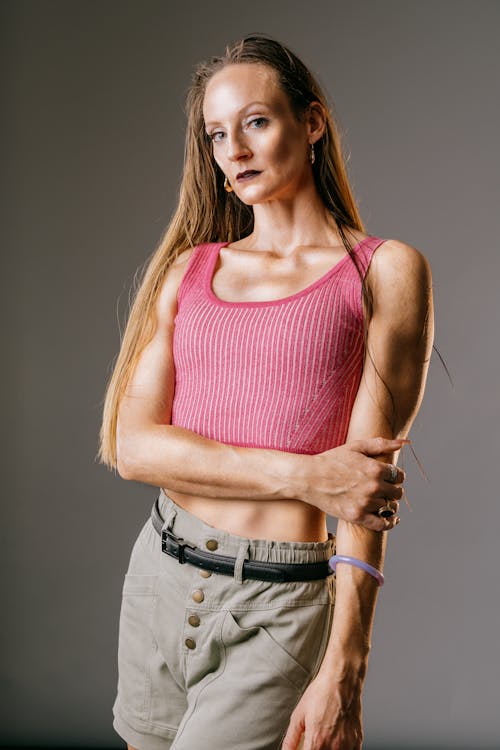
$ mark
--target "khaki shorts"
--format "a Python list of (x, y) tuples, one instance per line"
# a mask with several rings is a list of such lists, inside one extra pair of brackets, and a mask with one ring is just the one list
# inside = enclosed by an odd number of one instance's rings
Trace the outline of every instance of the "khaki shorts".
[(138, 750), (279, 750), (288, 726), (290, 717), (303, 692), (320, 668), (331, 630), (335, 592), (334, 576), (303, 582), (268, 582), (241, 578), (243, 559), (293, 563), (315, 562), (329, 558), (335, 551), (335, 536), (330, 533), (327, 542), (285, 542), (245, 538), (208, 525), (179, 506), (161, 490), (158, 504), (166, 528), (203, 549), (237, 558), (234, 576), (221, 575), (181, 563), (161, 551), (161, 538), (148, 518), (134, 545), (124, 582), (119, 628), (118, 663), (118, 690), (113, 709), (115, 731)]

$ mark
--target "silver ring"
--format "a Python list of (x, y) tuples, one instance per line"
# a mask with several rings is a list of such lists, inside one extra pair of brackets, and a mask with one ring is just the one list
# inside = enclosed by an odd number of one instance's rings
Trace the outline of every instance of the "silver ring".
[(387, 481), (394, 483), (396, 480), (398, 474), (398, 470), (396, 465), (390, 464), (389, 467), (390, 467), (391, 475), (389, 479)]
[(392, 508), (388, 499), (387, 498), (385, 504), (380, 507), (377, 512), (380, 517), (385, 518), (391, 518), (396, 514), (396, 510)]

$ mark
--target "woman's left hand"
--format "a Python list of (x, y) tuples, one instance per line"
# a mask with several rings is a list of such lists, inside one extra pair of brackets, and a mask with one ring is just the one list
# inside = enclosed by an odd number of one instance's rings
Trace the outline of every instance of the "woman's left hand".
[(308, 686), (292, 714), (286, 735), (281, 746), (282, 750), (361, 750), (363, 737), (361, 697), (362, 685), (343, 684), (330, 675), (318, 673), (316, 677)]

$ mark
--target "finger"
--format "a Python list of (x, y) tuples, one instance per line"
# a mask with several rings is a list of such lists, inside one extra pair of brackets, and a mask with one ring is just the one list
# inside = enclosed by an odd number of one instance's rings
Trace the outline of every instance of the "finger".
[(401, 520), (399, 516), (396, 515), (388, 519), (384, 519), (386, 523), (385, 522), (385, 527), (381, 530), (386, 531), (390, 531), (395, 528), (399, 524)]
[[(368, 512), (368, 514), (380, 516), (380, 512), (382, 508), (389, 508), (397, 513), (399, 510), (399, 498), (392, 498), (385, 496), (379, 494), (376, 498), (372, 499), (367, 507), (368, 508), (364, 508), (364, 512)], [(387, 516), (390, 518), (391, 516)]]
[(400, 519), (397, 515), (390, 518), (385, 518), (380, 517), (376, 514), (369, 513), (362, 517), (357, 523), (362, 526), (373, 531), (390, 531), (397, 525), (400, 523)]
[(281, 746), (281, 750), (298, 750), (300, 746), (299, 742), (303, 733), (303, 726), (302, 722), (292, 721), (289, 726)]
[(385, 519), (380, 517), (375, 514), (367, 514), (360, 520), (356, 523), (361, 526), (370, 530), (378, 532), (388, 530), (393, 527), (391, 523), (392, 519)]
[(374, 456), (399, 450), (404, 444), (411, 443), (411, 440), (401, 438), (391, 439), (380, 437), (373, 437), (375, 438), (358, 439), (351, 442), (349, 447), (362, 452), (369, 456)]
[[(390, 464), (382, 464), (382, 477), (385, 482), (392, 484), (402, 484), (406, 478), (406, 474), (403, 469), (394, 464)], [(394, 468), (397, 472), (394, 474)], [(394, 479), (392, 479), (393, 475), (394, 475)]]
[(397, 501), (401, 499), (403, 495), (403, 489), (401, 485), (397, 485), (389, 483), (384, 481), (376, 493), (375, 498), (380, 498), (387, 499), (393, 501)]
[[(392, 515), (398, 514), (399, 508), (399, 502), (396, 500), (389, 500), (388, 498), (384, 498), (384, 503), (380, 505), (377, 511), (377, 515), (379, 515), (382, 508), (392, 511)], [(384, 517), (391, 518), (393, 516), (389, 515)]]
[(400, 516), (395, 515), (390, 519), (385, 519), (389, 522), (383, 530), (384, 531), (390, 531), (400, 524), (401, 520)]
[(403, 494), (400, 488), (396, 488), (396, 492), (393, 487), (392, 491), (388, 491), (387, 495), (383, 495), (383, 490), (379, 490), (360, 510), (359, 519), (363, 520), (364, 515), (378, 515), (380, 508), (388, 504), (399, 510), (399, 502)]
[(391, 501), (384, 497), (384, 503), (378, 508), (377, 513), (378, 516), (389, 520), (396, 516), (399, 510), (399, 503), (396, 501)]

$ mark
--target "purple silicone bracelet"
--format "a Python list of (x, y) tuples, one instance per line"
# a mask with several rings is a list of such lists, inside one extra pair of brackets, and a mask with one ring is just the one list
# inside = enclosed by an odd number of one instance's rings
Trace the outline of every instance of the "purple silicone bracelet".
[(342, 562), (350, 564), (364, 570), (375, 578), (381, 587), (384, 583), (384, 576), (378, 569), (371, 565), (354, 557), (343, 555), (334, 555), (329, 560), (329, 564), (335, 574), (337, 563)]

